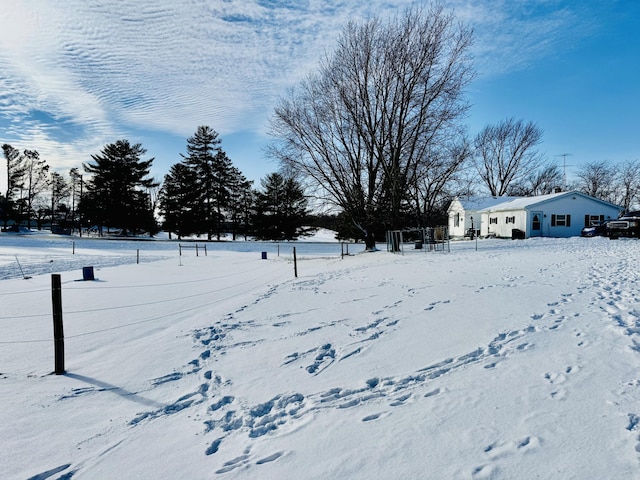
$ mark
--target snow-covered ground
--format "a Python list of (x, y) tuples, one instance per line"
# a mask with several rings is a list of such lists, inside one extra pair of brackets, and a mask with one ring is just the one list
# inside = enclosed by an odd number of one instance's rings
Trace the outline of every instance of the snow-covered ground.
[[(640, 479), (640, 241), (581, 238), (452, 242), (450, 252), (360, 253), (342, 258), (339, 252), (299, 256), (295, 279), (291, 254), (270, 254), (265, 261), (257, 251), (208, 250), (207, 257), (188, 250), (179, 258), (176, 244), (140, 242), (141, 262), (136, 264), (135, 243), (99, 241), (74, 245), (36, 237), (0, 236), (0, 354), (0, 477), (8, 479), (478, 479)], [(53, 376), (54, 360), (50, 273), (61, 273), (67, 374)], [(96, 281), (82, 281), (81, 267), (94, 265)]]

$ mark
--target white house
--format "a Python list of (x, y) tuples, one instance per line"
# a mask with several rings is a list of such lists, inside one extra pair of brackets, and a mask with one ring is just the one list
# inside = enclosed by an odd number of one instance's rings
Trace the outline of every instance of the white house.
[[(449, 209), (449, 230), (451, 238), (460, 238), (470, 226), (472, 216), (474, 224), (473, 228), (479, 232), (480, 236), (491, 236), (511, 238), (516, 230), (525, 238), (537, 236), (552, 237), (562, 237), (579, 236), (582, 228), (591, 224), (591, 222), (617, 218), (623, 209), (619, 206), (606, 202), (576, 191), (571, 191), (530, 197), (490, 197), (486, 205), (477, 199), (468, 202), (457, 199), (453, 201)], [(455, 228), (456, 220), (464, 225), (463, 230)]]
[(520, 197), (488, 197), (470, 196), (472, 197), (455, 198), (451, 203), (448, 209), (448, 227), (450, 238), (461, 238), (466, 235), (470, 230), (474, 230), (482, 236), (486, 236), (486, 228), (482, 231), (482, 212), (496, 205)]

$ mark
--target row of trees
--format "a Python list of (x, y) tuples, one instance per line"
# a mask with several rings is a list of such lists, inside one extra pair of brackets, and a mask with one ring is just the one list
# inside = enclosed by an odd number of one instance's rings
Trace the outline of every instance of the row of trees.
[[(107, 145), (84, 166), (84, 177), (74, 168), (66, 178), (57, 173), (50, 173), (49, 168), (36, 152), (28, 150), (21, 152), (8, 145), (3, 146), (9, 181), (7, 193), (1, 198), (5, 227), (9, 221), (30, 223), (34, 217), (39, 228), (46, 215), (53, 228), (68, 230), (85, 226), (97, 226), (101, 235), (103, 226), (117, 229), (125, 235), (143, 232), (156, 233), (160, 226), (181, 236), (206, 234), (210, 241), (214, 236), (219, 240), (227, 231), (263, 239), (291, 240), (305, 233), (302, 226), (308, 222), (307, 199), (301, 185), (293, 178), (276, 172), (266, 176), (261, 182), (262, 190), (255, 190), (222, 150), (217, 133), (209, 127), (201, 126), (187, 141), (187, 154), (182, 156), (182, 161), (172, 166), (162, 185), (149, 175), (154, 158), (144, 159), (146, 151), (141, 145), (122, 140)], [(161, 226), (155, 218), (158, 212), (163, 218)]]
[[(84, 167), (85, 177), (74, 167), (66, 177), (51, 170), (35, 151), (28, 150), (21, 152), (5, 144), (3, 150), (7, 164), (8, 187), (6, 195), (0, 195), (0, 206), (5, 227), (9, 219), (16, 221), (34, 219), (39, 227), (46, 218), (54, 228), (70, 229), (85, 225), (106, 225), (120, 229), (126, 234), (144, 231), (153, 233), (162, 227), (180, 236), (202, 234), (219, 239), (226, 232), (263, 239), (293, 239), (304, 233), (303, 225), (323, 226), (338, 231), (342, 238), (359, 238), (363, 235), (354, 225), (348, 214), (311, 216), (307, 210), (308, 198), (300, 183), (291, 176), (273, 173), (261, 180), (261, 190), (255, 190), (223, 152), (216, 132), (203, 125), (187, 142), (187, 155), (182, 155), (182, 161), (172, 166), (161, 187), (149, 174), (153, 159), (143, 160), (146, 150), (125, 140), (108, 145)], [(530, 124), (509, 120), (484, 130), (475, 138), (475, 148), (483, 153), (474, 158), (475, 169), (500, 173), (486, 176), (485, 185), (493, 195), (533, 195), (549, 193), (564, 180), (558, 165), (544, 165), (537, 155), (523, 148), (495, 146), (495, 138), (500, 139), (500, 145), (517, 145), (515, 132), (538, 132)], [(640, 200), (640, 162), (636, 160), (617, 164), (594, 162), (581, 166), (569, 187), (629, 209)], [(425, 182), (424, 187), (436, 191), (439, 186), (436, 181)], [(164, 217), (161, 225), (157, 223), (156, 212)], [(518, 157), (513, 152), (528, 152)], [(438, 212), (435, 204), (431, 212)]]
[(294, 239), (304, 233), (302, 229), (308, 217), (308, 200), (301, 185), (292, 177), (277, 173), (268, 174), (261, 182), (262, 190), (253, 190), (251, 182), (233, 164), (221, 147), (221, 141), (216, 131), (207, 126), (200, 126), (192, 137), (187, 138), (186, 155), (182, 155), (182, 161), (173, 165), (166, 176), (160, 193), (159, 210), (164, 219), (164, 228), (181, 236), (205, 233), (210, 241), (214, 237), (219, 240), (224, 233), (230, 232), (234, 240), (239, 235), (251, 235), (259, 239), (282, 240)]
[[(61, 173), (51, 171), (45, 160), (41, 159), (37, 151), (28, 149), (21, 151), (5, 143), (2, 148), (6, 163), (7, 190), (0, 193), (0, 218), (5, 228), (9, 221), (26, 221), (29, 226), (33, 220), (39, 227), (45, 219), (49, 219), (52, 223), (63, 223), (69, 220), (74, 214), (76, 194), (80, 185), (78, 171), (74, 168), (70, 173), (70, 178), (66, 179)], [(70, 206), (68, 201), (70, 197), (72, 201)]]
[[(452, 197), (486, 192), (494, 196), (546, 194), (568, 185), (558, 165), (545, 159), (538, 151), (544, 132), (535, 123), (513, 118), (485, 126), (473, 139), (468, 136), (464, 122), (469, 106), (463, 92), (474, 77), (470, 55), (473, 32), (438, 4), (428, 7), (413, 7), (385, 22), (375, 18), (362, 23), (347, 23), (334, 52), (323, 59), (319, 67), (277, 104), (271, 122), (272, 145), (269, 153), (280, 161), (283, 172), (296, 172), (297, 177), (280, 173), (268, 175), (257, 192), (222, 150), (217, 132), (203, 125), (187, 140), (186, 153), (168, 172), (162, 185), (148, 176), (153, 159), (142, 160), (145, 150), (124, 140), (108, 146), (83, 167), (89, 175), (78, 213), (90, 224), (118, 226), (126, 232), (138, 230), (154, 231), (156, 223), (153, 213), (160, 212), (164, 228), (181, 236), (205, 233), (210, 240), (226, 233), (276, 239), (294, 239), (307, 219), (307, 201), (301, 181), (321, 203), (335, 206), (341, 217), (331, 222), (345, 236), (363, 238), (370, 249), (386, 230), (442, 224)], [(628, 208), (640, 199), (639, 163), (630, 161), (615, 167), (604, 162), (584, 165), (570, 187)], [(31, 216), (39, 190), (45, 187), (48, 170), (34, 151), (19, 152), (7, 145), (3, 146), (10, 186), (5, 197), (5, 212), (15, 210)], [(50, 175), (52, 219), (65, 192), (63, 181), (56, 192)]]

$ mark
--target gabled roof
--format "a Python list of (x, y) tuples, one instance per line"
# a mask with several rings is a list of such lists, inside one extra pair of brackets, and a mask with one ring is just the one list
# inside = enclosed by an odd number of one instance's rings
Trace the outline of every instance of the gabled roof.
[(519, 210), (528, 209), (565, 196), (577, 196), (612, 207), (622, 210), (622, 207), (596, 198), (577, 191), (570, 191), (527, 197), (512, 197), (508, 196), (498, 197), (490, 197), (474, 196), (457, 198), (465, 211), (485, 211), (490, 212)]
[(567, 195), (570, 192), (560, 192), (562, 193), (557, 193), (527, 197), (516, 197), (488, 208), (489, 211), (514, 210), (520, 210), (541, 203)]
[(499, 197), (490, 197), (472, 196), (467, 197), (458, 198), (458, 199), (465, 211), (476, 211), (485, 210), (505, 202), (521, 198), (522, 197), (511, 197), (507, 196)]
[(503, 202), (499, 203), (487, 208), (488, 211), (521, 210), (539, 206), (541, 204), (567, 196), (577, 197), (577, 196), (615, 208), (621, 208), (620, 206), (598, 199), (577, 191), (567, 191), (569, 192), (564, 192), (528, 197), (519, 197)]

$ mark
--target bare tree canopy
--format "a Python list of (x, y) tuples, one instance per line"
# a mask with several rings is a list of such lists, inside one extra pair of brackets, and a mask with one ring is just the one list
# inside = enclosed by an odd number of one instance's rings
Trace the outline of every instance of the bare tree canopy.
[(463, 129), (460, 123), (469, 106), (463, 98), (463, 89), (473, 77), (468, 53), (473, 33), (439, 5), (428, 8), (413, 8), (386, 23), (375, 18), (363, 24), (349, 23), (344, 29), (334, 53), (321, 62), (318, 73), (310, 76), (276, 107), (271, 123), (271, 133), (276, 140), (271, 151), (285, 166), (304, 175), (322, 191), (325, 199), (341, 208), (364, 234), (367, 248), (375, 246), (374, 233), (397, 222), (420, 178), (425, 178), (425, 166), (436, 151), (440, 157), (449, 144), (458, 142)]
[(587, 163), (580, 168), (577, 174), (576, 188), (589, 195), (621, 206), (626, 210), (640, 207), (640, 162), (636, 160), (627, 160), (620, 163), (612, 163), (605, 161), (599, 161)]
[(617, 172), (618, 181), (617, 196), (614, 203), (623, 206), (627, 210), (640, 206), (640, 161), (636, 160), (627, 160), (618, 165)]
[(484, 127), (475, 138), (476, 158), (476, 168), (484, 184), (492, 196), (502, 196), (508, 194), (510, 189), (518, 190), (522, 188), (522, 184), (542, 165), (543, 159), (535, 148), (541, 141), (543, 134), (543, 130), (532, 122), (526, 123), (522, 120), (517, 120), (510, 118), (497, 124)]
[(616, 170), (616, 168), (605, 161), (591, 162), (581, 167), (577, 174), (579, 190), (593, 197), (608, 201), (614, 201)]

